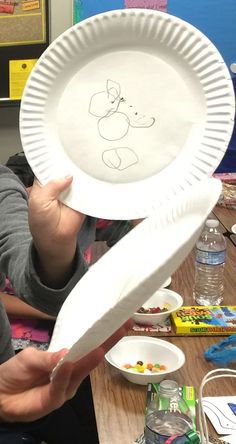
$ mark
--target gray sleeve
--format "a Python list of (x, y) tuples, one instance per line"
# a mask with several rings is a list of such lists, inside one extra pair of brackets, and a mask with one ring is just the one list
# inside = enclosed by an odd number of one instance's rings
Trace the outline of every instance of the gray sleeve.
[(1, 364), (13, 356), (14, 356), (14, 350), (11, 341), (11, 331), (8, 318), (1, 300), (0, 301), (0, 327), (1, 325), (0, 332), (0, 364)]
[(16, 295), (24, 300), (31, 305), (51, 315), (57, 315), (66, 297), (77, 282), (87, 270), (87, 265), (78, 247), (74, 272), (70, 280), (64, 288), (58, 289), (51, 289), (42, 284), (36, 270), (36, 266), (37, 256), (33, 245), (28, 223), (28, 216), (27, 193), (16, 176), (10, 172), (7, 168), (0, 166), (0, 273), (7, 275), (10, 279)]

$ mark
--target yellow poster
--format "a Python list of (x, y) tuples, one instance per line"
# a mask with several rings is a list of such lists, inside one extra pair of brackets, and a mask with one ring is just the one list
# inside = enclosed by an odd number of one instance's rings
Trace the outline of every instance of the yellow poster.
[(35, 64), (37, 60), (38, 59), (30, 59), (26, 60), (10, 60), (9, 63), (9, 96), (10, 100), (19, 100), (21, 99), (24, 88), (29, 75)]

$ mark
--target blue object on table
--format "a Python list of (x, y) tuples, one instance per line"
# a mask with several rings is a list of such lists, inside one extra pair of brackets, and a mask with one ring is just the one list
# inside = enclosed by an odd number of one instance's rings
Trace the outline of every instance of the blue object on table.
[(226, 339), (212, 346), (206, 351), (204, 355), (207, 360), (211, 361), (217, 366), (223, 367), (227, 367), (230, 363), (236, 361), (236, 334), (230, 336)]

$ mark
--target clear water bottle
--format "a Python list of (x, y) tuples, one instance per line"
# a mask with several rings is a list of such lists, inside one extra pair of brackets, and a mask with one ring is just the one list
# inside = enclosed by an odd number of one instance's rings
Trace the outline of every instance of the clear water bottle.
[[(177, 382), (173, 380), (163, 380), (159, 386), (159, 395), (158, 399), (157, 408), (160, 411), (177, 412), (182, 413), (191, 418), (191, 413), (188, 406), (180, 394), (179, 386)], [(190, 419), (190, 424), (192, 427), (192, 423)]]
[(185, 401), (180, 394), (180, 388), (176, 381), (170, 380), (165, 380), (160, 383), (159, 388), (158, 401), (155, 410), (149, 411), (146, 417), (145, 432), (145, 440), (146, 444), (164, 444), (168, 442), (172, 442), (178, 444), (187, 444), (185, 443), (199, 444), (199, 439), (196, 433), (193, 429), (193, 423), (190, 410)]
[(211, 305), (218, 305), (223, 301), (224, 283), (224, 270), (226, 254), (226, 242), (224, 237), (219, 230), (219, 220), (209, 219), (206, 222), (205, 227), (201, 235), (196, 244), (195, 273), (195, 280), (193, 294), (194, 299), (198, 305), (202, 305), (206, 306)]

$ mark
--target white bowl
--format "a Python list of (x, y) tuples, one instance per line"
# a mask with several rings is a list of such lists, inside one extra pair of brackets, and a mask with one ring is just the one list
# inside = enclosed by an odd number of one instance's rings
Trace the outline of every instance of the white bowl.
[(166, 305), (170, 307), (167, 311), (163, 312), (150, 314), (148, 313), (141, 313), (135, 312), (132, 317), (135, 323), (143, 325), (152, 325), (163, 324), (170, 315), (172, 313), (178, 309), (183, 305), (183, 298), (177, 293), (171, 290), (165, 288), (161, 288), (152, 295), (142, 306), (147, 309), (154, 307), (158, 307), (162, 308)]
[(231, 231), (235, 234), (236, 234), (236, 224), (235, 224), (231, 227)]
[[(121, 373), (128, 381), (141, 385), (145, 385), (149, 383), (157, 383), (182, 367), (185, 362), (185, 355), (178, 347), (164, 340), (145, 336), (126, 336), (119, 341), (105, 356), (106, 360), (113, 366), (118, 369)], [(166, 365), (166, 369), (157, 373), (141, 373), (133, 372), (130, 370), (126, 370), (123, 366), (127, 364), (135, 365), (140, 360), (146, 363), (150, 362), (154, 364), (157, 363)]]
[(169, 286), (171, 283), (171, 279), (172, 281), (171, 275), (170, 278), (169, 276), (161, 287), (162, 288), (170, 287)]

